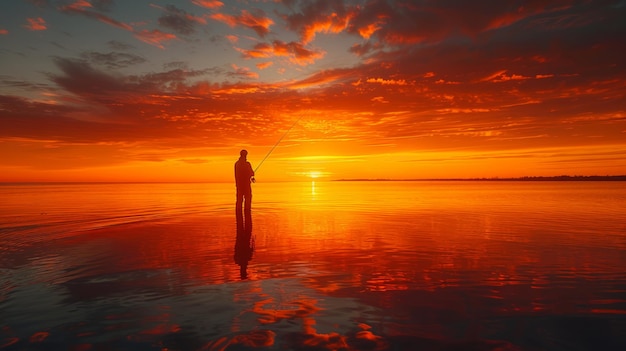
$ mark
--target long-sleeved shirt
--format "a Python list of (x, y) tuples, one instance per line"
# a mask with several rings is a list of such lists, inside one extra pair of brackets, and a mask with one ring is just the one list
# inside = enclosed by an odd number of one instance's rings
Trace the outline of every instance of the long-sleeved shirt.
[(241, 157), (234, 165), (235, 181), (237, 187), (250, 187), (251, 179), (254, 175), (254, 171), (250, 163)]

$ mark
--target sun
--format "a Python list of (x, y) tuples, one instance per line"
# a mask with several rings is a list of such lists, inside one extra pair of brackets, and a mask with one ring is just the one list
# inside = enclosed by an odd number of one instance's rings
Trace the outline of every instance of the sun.
[(308, 177), (312, 179), (316, 179), (322, 176), (323, 175), (322, 172), (318, 171), (309, 171), (308, 173)]
[(304, 171), (296, 172), (295, 174), (300, 177), (308, 178), (312, 181), (320, 180), (321, 178), (328, 177), (332, 173), (319, 170), (302, 170)]

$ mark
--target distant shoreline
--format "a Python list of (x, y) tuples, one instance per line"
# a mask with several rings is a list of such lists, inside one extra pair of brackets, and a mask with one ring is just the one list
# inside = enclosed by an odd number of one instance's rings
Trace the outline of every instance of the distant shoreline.
[(626, 181), (626, 175), (606, 176), (569, 176), (563, 175), (561, 176), (536, 176), (516, 177), (500, 178), (502, 177), (480, 178), (430, 178), (404, 179), (382, 178), (371, 179), (365, 178), (343, 179), (337, 179), (332, 181), (347, 182), (347, 181), (356, 182), (366, 182), (389, 181)]

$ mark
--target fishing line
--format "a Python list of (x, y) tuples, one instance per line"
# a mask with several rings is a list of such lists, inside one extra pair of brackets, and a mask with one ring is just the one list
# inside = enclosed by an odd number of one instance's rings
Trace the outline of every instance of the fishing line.
[(283, 139), (293, 128), (302, 118), (303, 116), (302, 114), (281, 137), (273, 146), (254, 170), (254, 173), (258, 172), (257, 171), (263, 163)]

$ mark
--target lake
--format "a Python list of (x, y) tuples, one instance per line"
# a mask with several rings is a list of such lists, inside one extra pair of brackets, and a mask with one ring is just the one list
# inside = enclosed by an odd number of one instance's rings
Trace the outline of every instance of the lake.
[(624, 182), (413, 181), (331, 182), (320, 181), (300, 183), (255, 183), (250, 237), (237, 241), (234, 184), (0, 184), (0, 349), (5, 350), (530, 350), (626, 350), (626, 187)]

